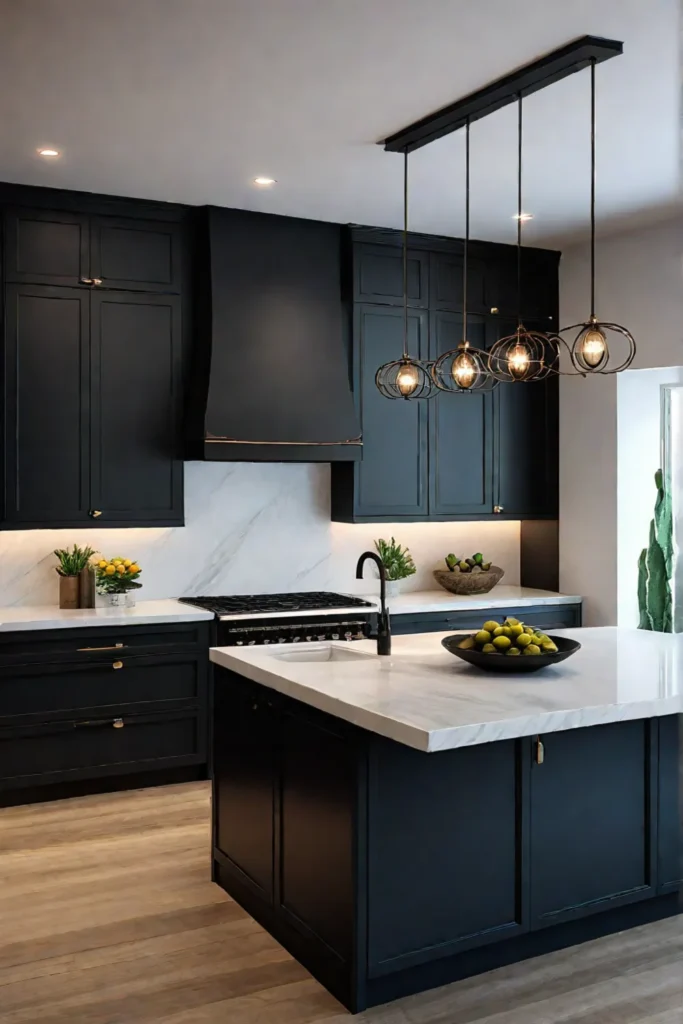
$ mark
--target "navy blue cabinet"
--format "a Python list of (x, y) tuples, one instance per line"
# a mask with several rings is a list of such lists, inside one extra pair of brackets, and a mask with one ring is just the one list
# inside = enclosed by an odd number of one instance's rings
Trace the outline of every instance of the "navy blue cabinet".
[[(351, 522), (436, 521), (498, 517), (513, 519), (556, 519), (558, 502), (558, 387), (556, 377), (543, 382), (500, 384), (492, 393), (438, 394), (426, 401), (389, 401), (377, 392), (374, 375), (381, 364), (401, 357), (403, 304), (401, 247), (390, 243), (392, 232), (382, 232), (382, 243), (366, 241), (369, 231), (361, 229), (353, 245), (354, 313), (352, 368), (355, 398), (363, 431), (363, 454), (360, 466), (332, 466), (332, 520)], [(430, 362), (462, 341), (462, 242), (411, 235), (408, 283), (411, 354)], [(514, 331), (517, 289), (515, 250), (511, 246), (473, 242), (468, 277), (468, 338), (474, 346), (486, 350), (498, 338)], [(542, 250), (524, 251), (523, 296), (533, 317), (526, 326), (541, 330), (556, 326), (558, 310), (557, 282), (559, 253)]]

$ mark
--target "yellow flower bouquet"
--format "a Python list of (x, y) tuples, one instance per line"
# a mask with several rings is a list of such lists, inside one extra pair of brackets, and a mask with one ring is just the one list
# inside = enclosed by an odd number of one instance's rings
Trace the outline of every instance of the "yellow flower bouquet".
[(102, 594), (125, 594), (134, 589), (138, 589), (143, 585), (136, 581), (142, 572), (138, 563), (130, 559), (117, 556), (108, 560), (102, 556), (95, 564), (97, 590)]

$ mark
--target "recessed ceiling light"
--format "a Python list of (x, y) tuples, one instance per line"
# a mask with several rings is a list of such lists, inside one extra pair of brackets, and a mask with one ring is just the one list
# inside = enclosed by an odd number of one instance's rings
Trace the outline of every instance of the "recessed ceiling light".
[(534, 219), (534, 215), (530, 213), (522, 212), (524, 213), (513, 215), (513, 219), (518, 220), (522, 222), (526, 222), (532, 219)]
[(52, 148), (39, 148), (37, 151), (38, 155), (47, 158), (56, 158), (60, 156), (60, 151), (56, 149)]
[(260, 187), (269, 187), (275, 184), (276, 180), (272, 178), (264, 176), (258, 176), (253, 179), (254, 184)]

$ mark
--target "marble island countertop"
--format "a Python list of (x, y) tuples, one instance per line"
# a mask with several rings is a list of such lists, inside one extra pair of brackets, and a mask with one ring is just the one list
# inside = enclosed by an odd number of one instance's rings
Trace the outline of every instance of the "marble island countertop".
[(212, 613), (172, 599), (138, 601), (133, 608), (119, 608), (99, 607), (91, 609), (62, 610), (54, 606), (32, 606), (0, 607), (0, 632), (23, 631), (45, 629), (75, 628), (89, 626), (126, 626), (207, 620), (213, 619)]
[[(431, 613), (440, 613), (497, 608), (518, 608), (553, 605), (581, 603), (582, 597), (502, 583), (486, 594), (472, 595), (460, 595), (452, 594), (440, 588), (431, 590), (402, 593), (387, 600), (391, 613), (397, 615)], [(366, 595), (367, 600), (376, 600), (376, 595), (372, 598)]]
[(448, 654), (439, 643), (446, 632), (394, 637), (392, 657), (377, 657), (375, 641), (319, 644), (281, 648), (213, 648), (210, 660), (249, 679), (368, 730), (429, 753), (437, 751), (562, 730), (683, 712), (683, 636), (606, 627), (556, 631), (580, 641), (583, 648), (564, 663), (529, 675), (486, 674)]

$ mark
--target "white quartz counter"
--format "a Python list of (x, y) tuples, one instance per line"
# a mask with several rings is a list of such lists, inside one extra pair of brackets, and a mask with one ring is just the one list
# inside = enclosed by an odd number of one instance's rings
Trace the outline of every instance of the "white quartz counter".
[(580, 641), (583, 648), (562, 664), (527, 675), (485, 673), (446, 653), (440, 642), (445, 633), (428, 633), (394, 637), (392, 657), (377, 657), (374, 641), (247, 649), (215, 648), (209, 653), (212, 661), (263, 685), (361, 727), (423, 751), (431, 752), (507, 739), (631, 719), (646, 718), (683, 712), (683, 636), (605, 627), (557, 631)]
[(432, 613), (441, 613), (496, 608), (521, 608), (525, 607), (581, 603), (581, 597), (513, 585), (499, 584), (486, 594), (468, 596), (451, 594), (443, 589), (403, 593), (387, 600), (392, 615)]
[(214, 619), (213, 614), (174, 599), (140, 601), (132, 608), (105, 608), (62, 610), (53, 606), (0, 607), (0, 632), (23, 630), (54, 629), (93, 626), (129, 626), (207, 620)]

